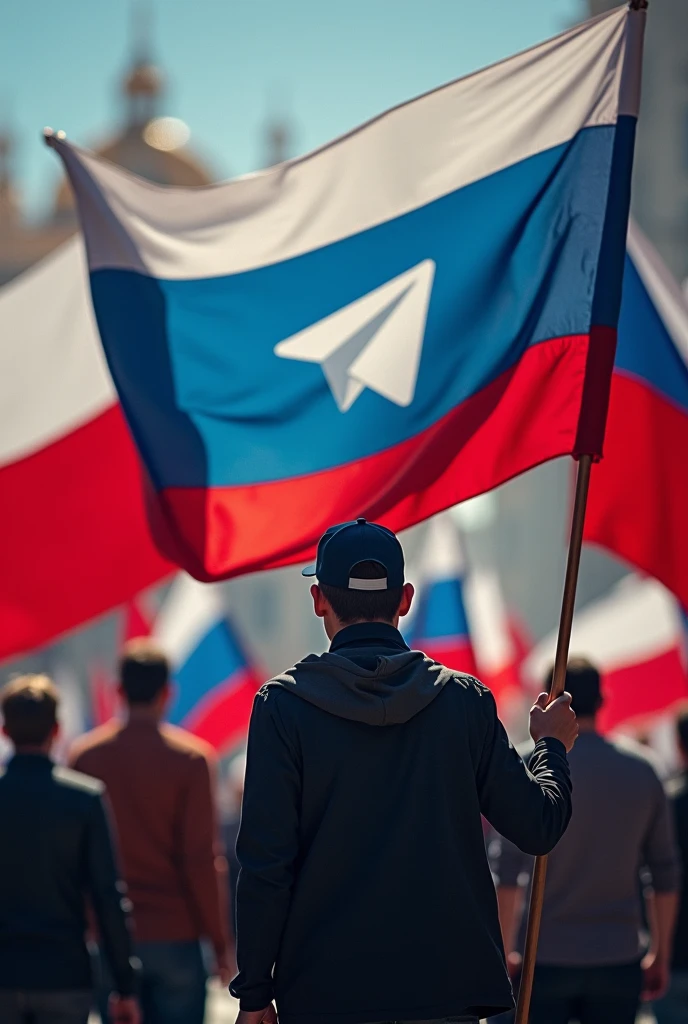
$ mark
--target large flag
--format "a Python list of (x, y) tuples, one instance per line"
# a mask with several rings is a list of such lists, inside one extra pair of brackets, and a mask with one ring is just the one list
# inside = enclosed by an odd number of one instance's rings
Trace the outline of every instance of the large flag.
[(448, 666), (477, 676), (493, 690), (501, 714), (509, 717), (513, 703), (522, 693), (520, 674), (523, 660), (528, 650), (523, 632), (509, 613), (496, 571), (487, 569), (468, 567), (458, 528), (450, 513), (442, 513), (430, 521), (417, 568), (418, 593), (409, 632), (409, 644)]
[(146, 522), (140, 465), (102, 353), (88, 292), (86, 263), (81, 240), (73, 240), (15, 281), (0, 290), (0, 614), (0, 659), (29, 649), (125, 601), (173, 569), (155, 548)]
[(604, 461), (593, 469), (584, 537), (613, 551), (632, 564), (662, 581), (688, 609), (688, 301), (653, 247), (633, 223), (629, 231), (617, 352), (612, 382)]
[[(602, 671), (604, 700), (599, 723), (602, 731), (610, 731), (620, 726), (646, 728), (657, 716), (688, 700), (684, 622), (679, 606), (671, 594), (658, 581), (630, 575), (616, 585), (607, 596), (586, 606), (575, 615), (570, 647), (571, 655), (587, 656)], [(536, 647), (526, 662), (525, 672), (535, 686), (542, 686), (546, 674), (553, 664), (556, 647), (556, 634), (552, 633)]]
[(253, 667), (236, 629), (229, 619), (221, 589), (216, 585), (200, 583), (185, 574), (180, 574), (175, 581), (155, 622), (153, 633), (156, 640), (171, 659), (176, 693), (167, 716), (168, 720), (187, 729), (208, 742), (220, 753), (227, 753), (245, 740), (254, 697), (262, 682)]
[(305, 157), (219, 186), (185, 191), (152, 185), (53, 135), (48, 140), (62, 157), (77, 198), (87, 248), (95, 310), (110, 369), (152, 483), (157, 540), (167, 553), (199, 579), (212, 579), (310, 558), (320, 533), (332, 523), (365, 515), (399, 530), (556, 455), (601, 452), (619, 306), (645, 13), (622, 7), (516, 56), (396, 108)]

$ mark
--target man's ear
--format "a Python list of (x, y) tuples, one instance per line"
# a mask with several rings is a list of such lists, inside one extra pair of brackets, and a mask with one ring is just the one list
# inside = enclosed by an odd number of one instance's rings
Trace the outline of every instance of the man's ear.
[(403, 588), (402, 599), (400, 604), (398, 613), (400, 617), (407, 615), (410, 610), (413, 601), (415, 590), (411, 583), (405, 583)]
[(329, 605), (320, 588), (317, 584), (313, 584), (310, 589), (310, 591), (313, 601), (314, 612), (317, 617), (324, 618), (329, 609)]

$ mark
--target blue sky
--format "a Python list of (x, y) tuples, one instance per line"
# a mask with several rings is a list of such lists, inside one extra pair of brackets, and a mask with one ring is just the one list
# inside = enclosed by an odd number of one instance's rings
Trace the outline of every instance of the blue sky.
[[(285, 115), (293, 125), (295, 152), (307, 151), (394, 104), (499, 59), (562, 30), (583, 14), (583, 0), (253, 0), (153, 0), (153, 57), (167, 75), (168, 87), (159, 112), (184, 118), (192, 130), (190, 145), (206, 158), (218, 178), (246, 172), (259, 167), (264, 147), (261, 134), (270, 115)], [(3, 6), (0, 37), (0, 124), (10, 122), (16, 141), (15, 168), (27, 210), (39, 217), (50, 202), (59, 174), (55, 158), (40, 142), (43, 125), (64, 129), (72, 140), (85, 145), (97, 145), (122, 119), (122, 106), (118, 89), (130, 52), (131, 0), (15, 0)]]

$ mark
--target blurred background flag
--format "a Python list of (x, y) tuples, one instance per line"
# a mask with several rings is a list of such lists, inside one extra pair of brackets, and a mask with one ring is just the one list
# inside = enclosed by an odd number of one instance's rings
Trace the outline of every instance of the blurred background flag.
[(48, 141), (62, 157), (74, 189), (87, 245), (95, 310), (110, 369), (152, 483), (156, 539), (169, 556), (200, 579), (212, 579), (307, 559), (327, 525), (363, 514), (399, 530), (557, 455), (601, 452), (618, 314), (645, 13), (621, 7), (505, 61), (400, 106), (303, 158), (213, 188), (184, 191), (149, 184), (51, 133)]
[(198, 583), (184, 573), (176, 578), (156, 620), (153, 632), (154, 637), (171, 659), (176, 692), (167, 719), (173, 723), (187, 729), (212, 745), (219, 753), (228, 753), (245, 740), (254, 697), (262, 682), (252, 665), (235, 628), (229, 620), (221, 586)]
[(446, 511), (430, 520), (423, 548), (413, 576), (418, 580), (418, 594), (408, 636), (409, 644), (450, 667), (479, 677), (494, 693), (501, 715), (506, 718), (522, 704), (521, 667), (530, 646), (525, 630), (510, 616), (496, 571), (484, 568), (476, 569), (468, 567), (458, 526), (452, 514)]
[[(589, 604), (576, 613), (570, 645), (570, 654), (588, 657), (603, 673), (604, 704), (599, 719), (599, 726), (604, 733), (623, 726), (641, 730), (688, 698), (688, 676), (686, 672), (685, 621), (680, 608), (672, 594), (656, 580), (633, 575), (625, 578), (604, 597)], [(527, 660), (524, 670), (533, 687), (541, 688), (546, 675), (554, 661), (556, 634), (552, 633), (537, 645)]]
[(0, 505), (0, 658), (29, 649), (122, 603), (173, 569), (155, 549), (145, 517), (140, 465), (100, 347), (87, 286), (87, 273), (82, 240), (73, 239), (28, 272), (0, 290), (0, 491), (4, 497)]
[(464, 596), (464, 583), (466, 565), (457, 527), (447, 512), (435, 517), (429, 522), (424, 546), (416, 572), (418, 583), (415, 611), (407, 641), (413, 649), (422, 650), (432, 658), (450, 667), (475, 676), (479, 675), (471, 638)]
[(633, 222), (629, 230), (616, 358), (613, 375), (605, 447), (605, 460), (593, 469), (585, 528), (585, 539), (599, 543), (663, 582), (688, 607), (688, 301), (656, 251)]
[(500, 716), (508, 724), (512, 724), (513, 716), (523, 711), (522, 668), (526, 657), (532, 649), (532, 642), (527, 629), (506, 602), (499, 575), (495, 569), (482, 567), (471, 571), (466, 582), (466, 594), (474, 648), (481, 680), (487, 684), (495, 695)]

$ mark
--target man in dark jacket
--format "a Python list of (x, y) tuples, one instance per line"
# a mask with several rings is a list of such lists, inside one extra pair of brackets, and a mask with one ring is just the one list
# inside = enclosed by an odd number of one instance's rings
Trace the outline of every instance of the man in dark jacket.
[(675, 826), (683, 881), (674, 936), (669, 988), (667, 994), (653, 1006), (657, 1024), (686, 1024), (688, 1020), (688, 710), (683, 709), (677, 719), (677, 745), (682, 764), (682, 771), (668, 783), (667, 789)]
[(124, 905), (124, 888), (117, 873), (101, 783), (77, 772), (55, 766), (48, 754), (57, 733), (58, 692), (46, 676), (25, 676), (12, 681), (4, 688), (0, 700), (5, 732), (16, 752), (0, 776), (0, 817), (4, 838), (0, 846), (0, 1021), (7, 1024), (87, 1024), (92, 995), (91, 965), (85, 939), (87, 925), (85, 900), (89, 899), (116, 974), (117, 992), (111, 1003), (112, 1019), (127, 1024), (138, 1024), (139, 1014), (135, 999), (131, 944)]
[(473, 678), (448, 669), (406, 646), (396, 626), (411, 604), (414, 589), (404, 581), (404, 557), (396, 536), (384, 528), (361, 519), (329, 529), (320, 541), (316, 566), (303, 571), (319, 579), (311, 590), (316, 614), (322, 618), (332, 646), (322, 657), (310, 656), (263, 687), (255, 700), (249, 736), (246, 783), (237, 852), (240, 864), (237, 907), (239, 973), (229, 988), (240, 1000), (239, 1024), (275, 1022), (274, 996), (282, 1024), (366, 1024), (388, 1021), (472, 1020), (513, 1004), (504, 960), (495, 894), (484, 847), (481, 813), (523, 848), (533, 853), (548, 853), (564, 832), (572, 810), (566, 752), (575, 740), (577, 725), (567, 696), (544, 708), (544, 697), (531, 712), (531, 732), (536, 744), (529, 771), (508, 742), (489, 690)]

